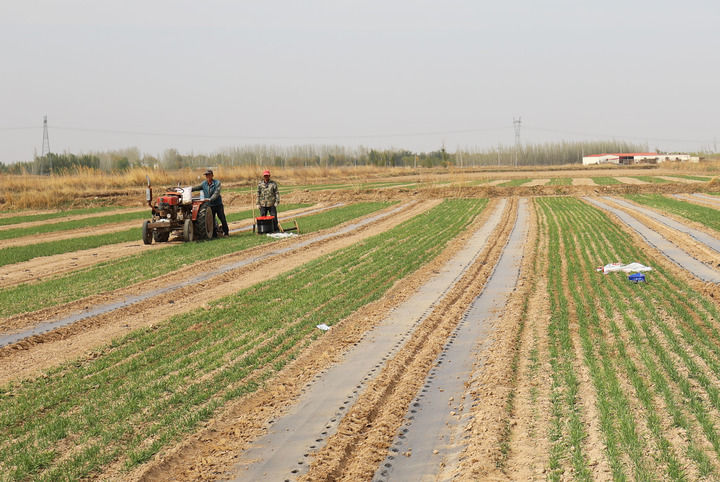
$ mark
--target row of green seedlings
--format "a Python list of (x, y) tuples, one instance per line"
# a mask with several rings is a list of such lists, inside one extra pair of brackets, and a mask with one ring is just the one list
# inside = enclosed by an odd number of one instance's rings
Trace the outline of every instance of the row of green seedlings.
[[(61, 254), (87, 249), (91, 249), (99, 247), (123, 242), (138, 241), (142, 240), (142, 232), (139, 222), (137, 227), (124, 230), (103, 234), (84, 236), (68, 239), (8, 247), (0, 249), (0, 267), (11, 264), (27, 261), (37, 257)], [(252, 211), (248, 210), (227, 215), (227, 222), (233, 222), (245, 219), (251, 219)], [(148, 217), (147, 213), (128, 213), (122, 217), (142, 219)], [(281, 212), (308, 206), (301, 204), (294, 205), (281, 205)], [(82, 223), (84, 221), (69, 221), (67, 229), (73, 229), (77, 223)], [(22, 228), (31, 230), (35, 228)]]
[(551, 375), (550, 400), (551, 404), (551, 420), (549, 432), (550, 450), (548, 461), (549, 471), (548, 476), (549, 480), (562, 480), (566, 461), (569, 460), (576, 480), (590, 480), (590, 474), (586, 455), (583, 450), (583, 443), (587, 436), (582, 417), (582, 402), (579, 398), (580, 381), (574, 368), (575, 354), (570, 328), (569, 304), (563, 288), (563, 263), (561, 254), (562, 246), (559, 232), (548, 211), (547, 201), (538, 199), (538, 205), (543, 208), (543, 215), (539, 217), (539, 226), (541, 234), (547, 232), (548, 259), (548, 291), (551, 315), (548, 325), (548, 346)]
[(529, 182), (533, 180), (530, 178), (518, 178), (520, 179), (515, 179), (502, 183), (498, 184), (498, 187), (513, 187), (520, 186)]
[(572, 185), (574, 179), (570, 178), (563, 178), (557, 177), (559, 178), (553, 178), (549, 181), (548, 185), (555, 186), (553, 185), (567, 186)]
[(32, 236), (62, 231), (92, 227), (143, 219), (149, 218), (147, 210), (135, 211), (112, 214), (101, 216), (88, 217), (80, 219), (43, 224), (35, 226), (22, 226), (0, 230), (0, 240), (20, 238), (26, 236)]
[[(627, 235), (602, 212), (577, 200), (541, 200), (550, 224), (551, 236), (561, 240), (562, 250), (551, 250), (551, 262), (565, 266), (562, 275), (567, 281), (567, 288), (555, 280), (554, 289), (571, 299), (572, 319), (577, 325), (584, 362), (593, 383), (607, 458), (614, 478), (623, 479), (629, 476), (642, 480), (680, 480), (717, 477), (718, 435), (714, 422), (720, 409), (720, 395), (717, 386), (720, 381), (720, 336), (716, 322), (719, 318), (717, 306), (682, 281), (659, 267), (652, 274), (650, 284), (634, 286), (622, 275), (597, 276), (592, 268), (602, 259), (630, 259), (649, 264), (643, 250), (627, 239)], [(682, 429), (686, 442), (678, 443), (671, 438), (674, 429)], [(565, 252), (564, 264), (559, 252)]]
[(720, 210), (711, 207), (703, 206), (658, 194), (637, 194), (624, 196), (629, 200), (652, 207), (665, 212), (671, 213), (704, 225), (715, 230), (720, 231)]
[[(145, 251), (141, 253), (110, 260), (49, 279), (0, 289), (0, 316), (11, 316), (65, 303), (93, 295), (121, 288), (166, 274), (196, 262), (215, 258), (274, 241), (271, 237), (247, 234), (223, 238), (200, 244), (194, 243), (172, 244), (163, 249)], [(336, 208), (304, 217), (301, 223), (303, 233), (310, 233), (335, 226), (342, 223), (371, 213), (388, 206), (388, 203), (357, 203)], [(135, 229), (135, 235), (141, 230)]]
[(450, 239), (461, 233), (485, 206), (486, 200), (450, 200), (388, 231), (343, 250), (336, 251), (275, 278), (211, 303), (209, 307), (174, 317), (155, 326), (134, 332), (100, 350), (96, 359), (69, 364), (51, 371), (47, 376), (4, 387), (0, 396), (0, 471), (9, 479), (74, 479), (97, 476), (110, 465), (130, 470), (192, 431), (229, 402), (258, 389), (322, 333), (315, 326), (322, 323), (332, 326), (364, 305), (380, 298), (398, 281), (438, 255)]
[[(29, 222), (33, 222), (49, 220), (65, 217), (79, 215), (87, 215), (101, 213), (108, 213), (125, 209), (118, 206), (106, 206), (102, 207), (80, 208), (32, 214), (18, 214), (11, 216), (0, 217), (0, 226), (4, 226)], [(10, 213), (8, 210), (3, 213)]]

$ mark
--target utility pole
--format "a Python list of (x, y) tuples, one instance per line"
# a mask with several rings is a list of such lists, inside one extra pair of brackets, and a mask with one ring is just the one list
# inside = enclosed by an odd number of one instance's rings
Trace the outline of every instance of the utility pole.
[(521, 117), (517, 118), (513, 117), (513, 122), (515, 134), (515, 156), (514, 163), (516, 168), (518, 164), (518, 153), (520, 146), (520, 137), (521, 121)]
[[(47, 119), (47, 115), (45, 115), (43, 121), (43, 140), (42, 144), (41, 157), (44, 157), (50, 153), (49, 139), (48, 130)], [(49, 174), (53, 173), (52, 172), (52, 160), (50, 159), (50, 168)]]

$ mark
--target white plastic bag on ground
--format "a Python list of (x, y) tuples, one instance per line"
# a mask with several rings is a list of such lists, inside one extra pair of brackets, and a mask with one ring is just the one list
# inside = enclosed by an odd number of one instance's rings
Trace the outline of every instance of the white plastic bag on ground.
[(605, 274), (612, 272), (619, 272), (619, 271), (627, 273), (640, 272), (652, 271), (652, 268), (639, 263), (635, 262), (628, 264), (624, 264), (619, 262), (615, 263), (608, 264), (603, 267), (598, 267), (597, 271), (603, 272)]
[(274, 233), (269, 233), (266, 235), (275, 239), (281, 239), (298, 236), (294, 233), (281, 232), (278, 232)]

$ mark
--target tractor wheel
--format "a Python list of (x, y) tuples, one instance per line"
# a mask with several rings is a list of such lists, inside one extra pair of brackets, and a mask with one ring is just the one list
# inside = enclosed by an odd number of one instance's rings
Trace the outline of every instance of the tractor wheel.
[(204, 203), (199, 209), (195, 223), (195, 232), (197, 239), (208, 239), (212, 237), (214, 227), (212, 210), (208, 204)]
[(162, 231), (158, 230), (154, 230), (153, 233), (153, 238), (155, 242), (167, 242), (169, 238), (170, 234), (170, 230), (164, 230)]
[(153, 237), (153, 233), (151, 229), (150, 230), (148, 226), (150, 221), (146, 220), (143, 222), (142, 229), (142, 237), (144, 244), (149, 245), (152, 243)]
[(195, 236), (194, 225), (191, 219), (185, 219), (183, 226), (183, 237), (186, 242), (190, 242), (195, 240)]

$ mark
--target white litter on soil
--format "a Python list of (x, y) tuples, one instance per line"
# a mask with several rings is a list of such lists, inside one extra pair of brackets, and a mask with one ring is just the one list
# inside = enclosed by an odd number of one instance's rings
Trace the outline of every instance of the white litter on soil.
[(652, 271), (652, 268), (641, 264), (636, 262), (625, 264), (617, 262), (619, 263), (611, 263), (596, 269), (606, 274), (612, 272), (619, 272), (619, 271), (627, 273), (639, 272)]
[(297, 236), (297, 234), (293, 233), (289, 233), (284, 232), (280, 233), (269, 233), (265, 236), (271, 237), (275, 239), (283, 239)]

